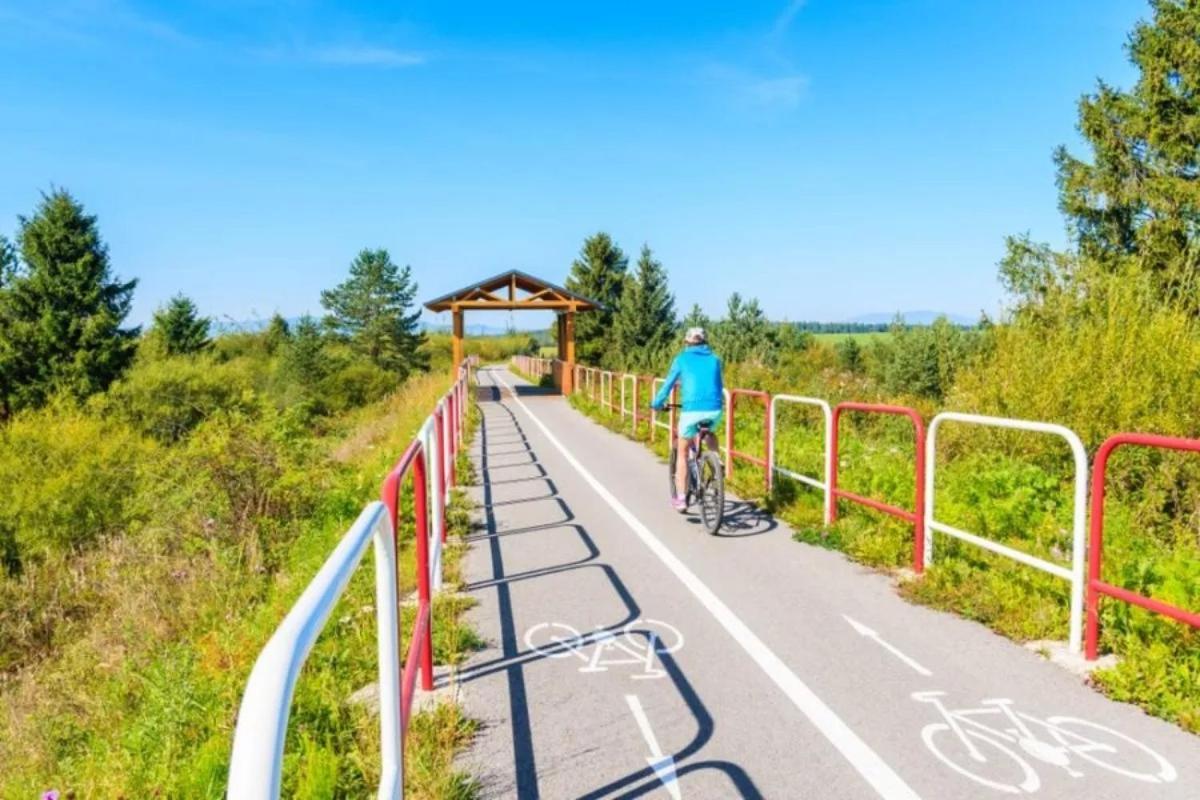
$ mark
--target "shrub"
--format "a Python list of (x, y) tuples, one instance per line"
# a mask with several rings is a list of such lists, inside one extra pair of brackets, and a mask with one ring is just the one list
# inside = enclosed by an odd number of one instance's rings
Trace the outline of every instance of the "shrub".
[(18, 415), (0, 430), (0, 527), (13, 561), (79, 549), (104, 536), (125, 530), (142, 512), (137, 503), (140, 472), (153, 457), (153, 446), (124, 424), (115, 421), (98, 419), (68, 405), (56, 405), (39, 411)]
[(140, 361), (127, 377), (115, 384), (98, 404), (102, 411), (130, 425), (142, 433), (163, 442), (174, 442), (183, 438), (207, 418), (218, 411), (235, 409), (250, 414), (258, 407), (248, 361), (220, 363), (207, 358), (174, 357), (158, 360)]

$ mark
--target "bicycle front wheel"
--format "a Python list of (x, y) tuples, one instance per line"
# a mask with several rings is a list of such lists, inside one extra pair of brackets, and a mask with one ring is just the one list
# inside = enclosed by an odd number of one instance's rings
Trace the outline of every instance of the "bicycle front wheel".
[(709, 451), (700, 454), (697, 465), (699, 474), (698, 492), (701, 508), (701, 516), (703, 524), (710, 534), (716, 534), (721, 526), (724, 510), (724, 471), (720, 460), (716, 453)]

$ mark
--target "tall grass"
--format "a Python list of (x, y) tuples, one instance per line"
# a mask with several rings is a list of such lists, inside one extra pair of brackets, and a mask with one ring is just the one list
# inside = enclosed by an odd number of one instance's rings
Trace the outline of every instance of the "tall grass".
[[(1092, 453), (1109, 434), (1125, 430), (1196, 436), (1200, 431), (1200, 325), (1192, 316), (1161, 304), (1139, 276), (1130, 273), (1096, 285), (1088, 296), (1056, 297), (1055, 304), (988, 330), (956, 370), (946, 409), (1058, 422), (1077, 430)], [(938, 440), (937, 519), (1052, 561), (1070, 563), (1073, 463), (1069, 450), (1055, 437), (947, 424)], [(1188, 609), (1200, 607), (1200, 457), (1132, 449), (1120, 451), (1111, 462), (1104, 579)], [(1018, 641), (1067, 638), (1068, 583), (946, 536), (935, 537), (935, 563), (920, 580), (903, 580), (900, 591), (908, 598), (975, 619)], [(1112, 600), (1102, 605), (1102, 647), (1120, 656), (1118, 666), (1095, 673), (1095, 685), (1116, 698), (1135, 703), (1196, 733), (1200, 728), (1200, 632)], [(884, 570), (902, 570), (913, 562), (913, 525), (844, 501), (835, 525), (823, 525), (822, 492), (780, 475), (767, 498), (761, 468), (738, 460), (731, 485), (744, 497), (761, 502), (795, 527), (797, 539), (846, 552), (852, 558)], [(855, 375), (838, 369), (831, 347), (819, 343), (771, 368), (740, 364), (727, 367), (726, 385), (822, 397), (832, 404), (844, 400), (885, 401), (913, 406), (927, 419), (942, 408), (926, 398), (887, 392), (882, 385), (894, 340), (870, 354), (869, 369)], [(850, 491), (913, 510), (913, 427), (903, 418), (848, 413), (842, 423), (838, 484)], [(810, 408), (781, 406), (775, 449), (779, 465), (815, 477), (823, 475), (823, 419)], [(762, 456), (764, 427), (756, 400), (738, 400), (735, 449)], [(631, 425), (578, 395), (571, 400), (578, 408), (628, 435)]]
[[(8, 573), (0, 581), (0, 797), (29, 797), (53, 788), (82, 797), (223, 797), (236, 709), (254, 658), (359, 511), (449, 382), (443, 373), (415, 377), (386, 398), (356, 410), (315, 420), (276, 407), (249, 384), (235, 392), (239, 403), (207, 410), (182, 436), (160, 436), (151, 416), (132, 418), (102, 405), (90, 409), (56, 408), (17, 418), (0, 433), (0, 475), (12, 478), (0, 488), (0, 527), (11, 547)], [(368, 562), (358, 572), (300, 677), (286, 751), (286, 794), (307, 797), (364, 796), (378, 781), (378, 722), (369, 712), (346, 701), (353, 692), (376, 679), (372, 570)], [(469, 797), (472, 782), (452, 768), (453, 751), (469, 739), (473, 726), (454, 709), (441, 709), (415, 721), (409, 748), (422, 767), (410, 773), (412, 797)], [(447, 595), (435, 604), (435, 654), (440, 663), (453, 663), (477, 642), (459, 620), (467, 601)], [(468, 523), (461, 498), (450, 512), (460, 533)], [(401, 562), (411, 571), (411, 536), (401, 536)], [(450, 548), (446, 564), (453, 582), (458, 549)]]

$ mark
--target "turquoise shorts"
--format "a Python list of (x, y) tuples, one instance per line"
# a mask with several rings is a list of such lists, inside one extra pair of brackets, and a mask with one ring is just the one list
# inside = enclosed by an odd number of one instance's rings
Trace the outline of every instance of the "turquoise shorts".
[(700, 424), (707, 421), (715, 432), (723, 416), (723, 410), (714, 411), (680, 411), (678, 418), (678, 435), (683, 438), (691, 438), (697, 434)]

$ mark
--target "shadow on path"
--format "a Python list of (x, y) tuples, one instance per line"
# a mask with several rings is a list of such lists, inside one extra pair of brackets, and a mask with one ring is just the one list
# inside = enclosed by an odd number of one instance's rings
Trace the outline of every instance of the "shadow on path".
[[(699, 752), (712, 737), (715, 725), (713, 718), (674, 657), (659, 641), (658, 633), (641, 625), (641, 608), (612, 565), (601, 561), (601, 552), (585, 525), (581, 524), (559, 494), (557, 486), (539, 462), (521, 426), (496, 387), (480, 386), (477, 392), (482, 418), (479, 430), (479, 457), (484, 517), (484, 532), (467, 537), (471, 542), (487, 542), (492, 575), (464, 586), (467, 593), (495, 590), (500, 621), (501, 657), (489, 661), (469, 664), (454, 677), (457, 682), (467, 683), (503, 672), (508, 684), (510, 726), (515, 765), (516, 789), (518, 798), (540, 798), (525, 666), (541, 660), (569, 655), (568, 651), (610, 639), (617, 634), (645, 639), (645, 653), (653, 653), (696, 722), (697, 731), (686, 745), (671, 755), (677, 761), (676, 773), (679, 777), (713, 770), (724, 775), (733, 789), (729, 794), (753, 799), (763, 797), (750, 778), (739, 765), (714, 759), (686, 764), (677, 763)], [(515, 584), (585, 570), (601, 570), (624, 608), (624, 617), (571, 640), (554, 641), (533, 649), (523, 649), (516, 626), (511, 588)], [(511, 574), (506, 574), (501, 540), (511, 536), (548, 534), (578, 536), (588, 554), (574, 561)], [(608, 797), (632, 798), (663, 791), (663, 785), (648, 764), (606, 784), (577, 795), (592, 800)], [(565, 519), (510, 529), (502, 528), (496, 517), (507, 507), (553, 499)], [(493, 473), (518, 465), (493, 466), (493, 442), (503, 438), (500, 453), (529, 452), (532, 462), (519, 465), (536, 469), (537, 475), (510, 480), (493, 480)], [(730, 535), (754, 535), (774, 528), (736, 502), (727, 512), (737, 525)], [(493, 496), (495, 486), (538, 481), (545, 484), (548, 492), (517, 500), (496, 501)], [(487, 374), (486, 369), (477, 373), (482, 380)]]

